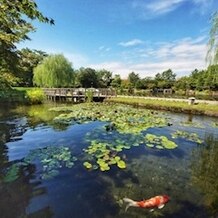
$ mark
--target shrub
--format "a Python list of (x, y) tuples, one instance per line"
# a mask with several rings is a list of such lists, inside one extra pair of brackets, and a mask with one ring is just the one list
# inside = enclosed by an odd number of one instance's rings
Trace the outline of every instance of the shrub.
[(45, 98), (45, 94), (44, 94), (43, 90), (39, 89), (36, 88), (36, 89), (27, 90), (26, 93), (26, 97), (30, 104), (41, 104)]
[(92, 90), (87, 90), (86, 93), (86, 101), (89, 102), (93, 102), (93, 94)]

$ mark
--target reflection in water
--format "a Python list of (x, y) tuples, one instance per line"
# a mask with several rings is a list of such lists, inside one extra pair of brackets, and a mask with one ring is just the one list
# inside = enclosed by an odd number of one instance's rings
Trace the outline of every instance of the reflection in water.
[(205, 141), (206, 145), (199, 145), (195, 150), (194, 148), (193, 152), (192, 173), (192, 181), (204, 194), (204, 198), (205, 204), (209, 209), (209, 210), (214, 217), (218, 217), (218, 140), (212, 135), (208, 135), (205, 137)]
[[(23, 217), (27, 217), (26, 214), (26, 209), (31, 199), (35, 196), (41, 195), (45, 195), (46, 193), (46, 189), (39, 187), (40, 183), (35, 181), (36, 182), (32, 182), (30, 181), (35, 179), (35, 173), (36, 169), (34, 165), (31, 165), (27, 167), (21, 167), (19, 170), (19, 179), (13, 182), (5, 183), (3, 183), (2, 179), (0, 182), (0, 209), (2, 217), (7, 218)], [(44, 207), (46, 208), (40, 208), (40, 213), (42, 216), (39, 217), (52, 217), (52, 213), (48, 207)], [(38, 217), (40, 216), (35, 216), (33, 212), (30, 216), (31, 217)], [(46, 214), (46, 216), (43, 215)]]

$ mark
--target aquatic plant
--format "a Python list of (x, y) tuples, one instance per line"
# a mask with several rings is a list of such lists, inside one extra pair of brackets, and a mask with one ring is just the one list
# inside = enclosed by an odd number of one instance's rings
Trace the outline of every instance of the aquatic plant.
[(77, 159), (76, 157), (72, 156), (70, 149), (68, 147), (62, 146), (56, 147), (58, 146), (46, 146), (48, 147), (31, 150), (29, 154), (24, 158), (24, 164), (30, 164), (34, 162), (35, 161), (40, 161), (40, 163), (42, 167), (42, 171), (41, 178), (44, 179), (48, 179), (53, 177), (59, 174), (59, 173), (58, 169), (64, 166), (68, 168), (71, 168), (74, 164), (74, 163)]
[(160, 114), (152, 113), (151, 111), (132, 107), (128, 106), (101, 104), (94, 103), (90, 104), (76, 105), (72, 106), (71, 109), (66, 110), (65, 108), (53, 109), (51, 110), (60, 111), (67, 111), (61, 114), (54, 119), (55, 122), (59, 122), (67, 124), (83, 123), (95, 121), (96, 120), (110, 122), (104, 127), (109, 131), (117, 130), (118, 132), (123, 133), (140, 134), (142, 131), (152, 127), (160, 127), (167, 126), (167, 119)]
[(174, 142), (170, 140), (165, 136), (159, 136), (152, 134), (148, 134), (150, 133), (146, 134), (145, 138), (146, 144), (147, 147), (161, 149), (173, 149), (177, 147), (177, 144)]
[(192, 141), (200, 144), (201, 143), (203, 142), (196, 133), (191, 133), (183, 131), (180, 131), (178, 130), (170, 135), (172, 135), (172, 138), (182, 138), (186, 139), (190, 141)]
[(94, 141), (91, 141), (91, 145), (87, 147), (88, 148), (83, 150), (88, 154), (90, 162), (84, 162), (83, 165), (88, 169), (98, 169), (98, 167), (101, 171), (105, 171), (110, 170), (110, 166), (116, 164), (119, 168), (123, 169), (126, 168), (126, 164), (122, 159), (121, 161), (121, 157), (116, 154), (121, 151), (123, 147), (120, 145), (117, 146), (112, 144), (106, 143), (103, 142), (103, 143), (96, 140), (92, 140)]

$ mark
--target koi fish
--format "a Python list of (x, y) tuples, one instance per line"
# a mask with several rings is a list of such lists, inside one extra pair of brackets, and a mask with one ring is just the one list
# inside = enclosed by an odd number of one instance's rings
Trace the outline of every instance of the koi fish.
[(154, 208), (162, 209), (169, 200), (169, 196), (165, 195), (159, 195), (146, 200), (139, 201), (135, 201), (131, 199), (127, 198), (124, 198), (123, 201), (127, 203), (127, 205), (125, 210), (126, 212), (129, 207), (136, 207), (152, 209), (150, 210), (151, 212), (155, 209)]

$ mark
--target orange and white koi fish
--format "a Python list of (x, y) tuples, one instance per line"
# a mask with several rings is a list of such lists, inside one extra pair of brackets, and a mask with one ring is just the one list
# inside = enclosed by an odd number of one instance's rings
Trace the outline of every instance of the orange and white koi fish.
[(127, 203), (127, 205), (125, 210), (126, 212), (129, 207), (136, 207), (152, 209), (149, 211), (153, 211), (155, 207), (156, 208), (160, 209), (164, 207), (165, 205), (169, 200), (169, 196), (165, 195), (159, 195), (146, 200), (139, 201), (135, 201), (131, 199), (127, 198), (124, 198), (123, 201)]

